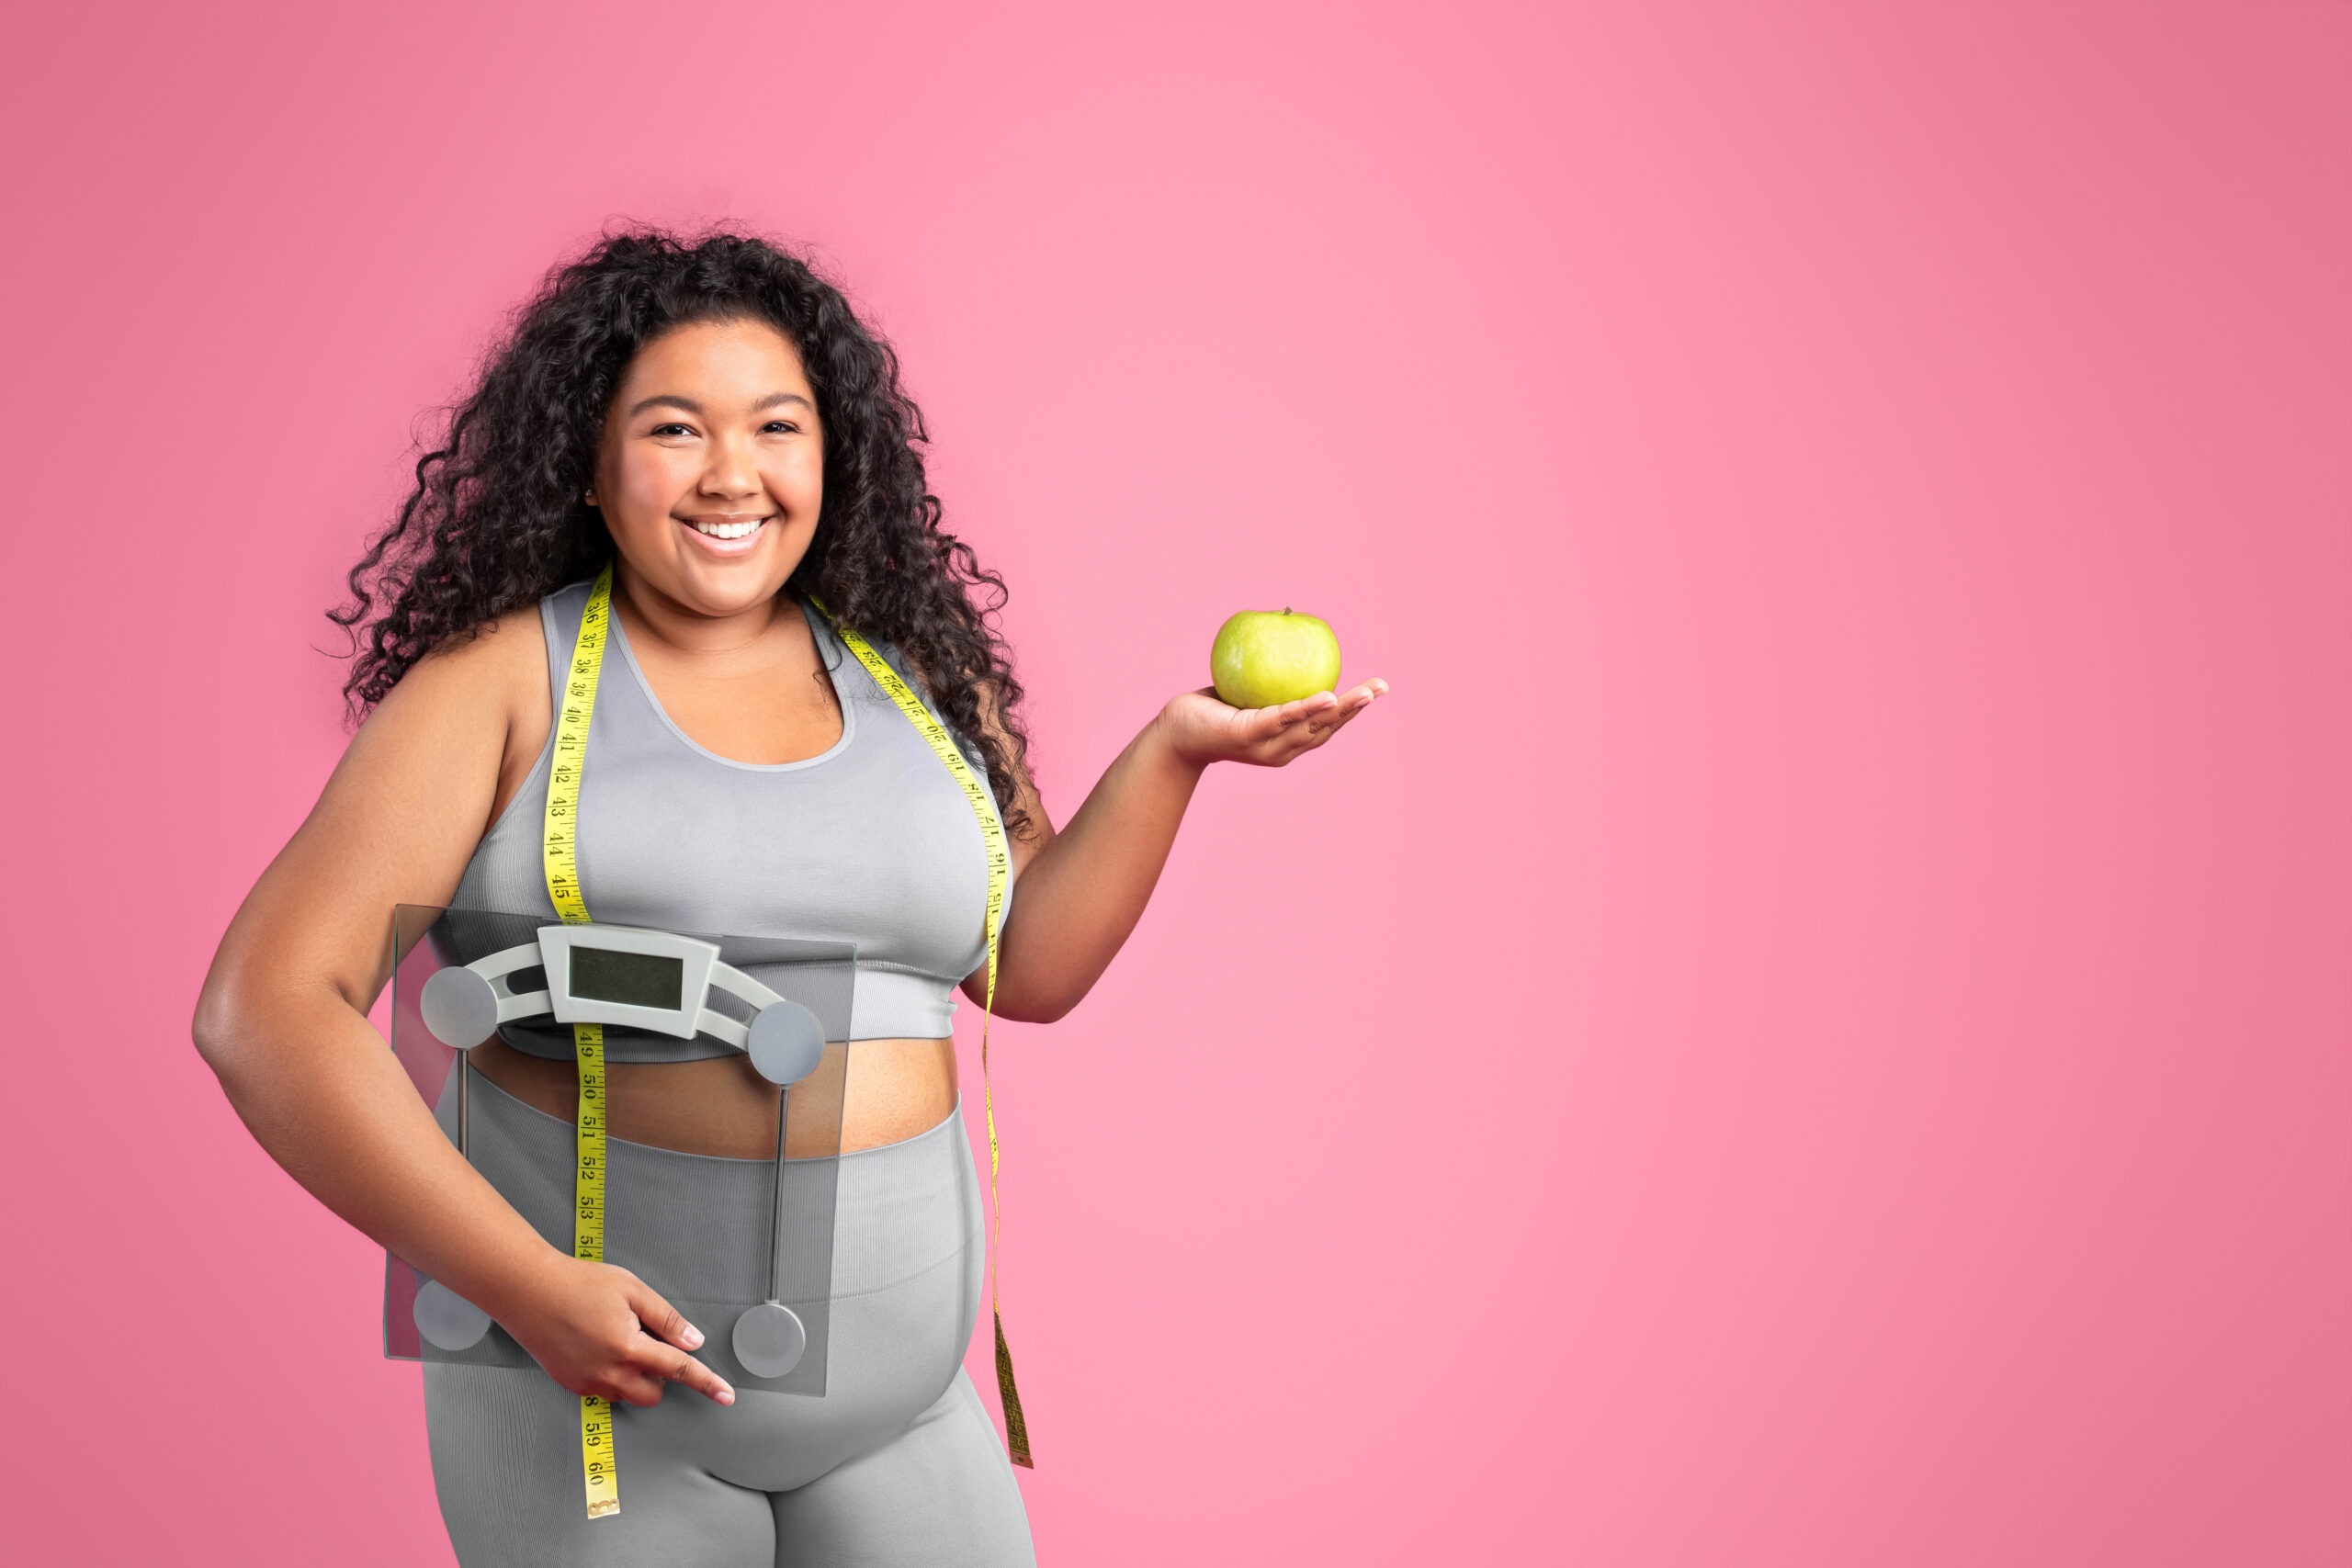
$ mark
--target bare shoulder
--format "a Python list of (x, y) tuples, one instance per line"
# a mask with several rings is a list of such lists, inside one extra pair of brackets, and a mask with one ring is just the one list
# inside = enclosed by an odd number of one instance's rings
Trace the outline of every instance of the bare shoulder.
[(487, 703), (509, 710), (528, 710), (534, 704), (544, 716), (549, 705), (546, 675), (546, 640), (537, 604), (511, 610), (468, 635), (454, 637), (417, 660), (386, 700), (387, 705), (405, 692), (408, 702), (453, 703), (479, 711)]
[(527, 606), (501, 615), (470, 634), (451, 637), (413, 663), (364, 722), (339, 772), (351, 772), (365, 794), (432, 797), (476, 837), (486, 828), (491, 803), (507, 783), (511, 759), (520, 750), (526, 773), (552, 718), (537, 606)]
[(390, 710), (396, 699), (417, 711), (401, 716), (418, 735), (439, 735), (445, 746), (465, 734), (460, 748), (470, 752), (486, 741), (495, 746), (494, 781), (488, 802), (488, 820), (494, 820), (524, 784), (552, 728), (552, 699), (548, 682), (547, 639), (537, 605), (509, 611), (466, 637), (453, 638), (413, 665), (379, 711)]
[(386, 912), (398, 903), (444, 905), (488, 825), (506, 758), (518, 747), (536, 687), (539, 728), (546, 728), (549, 705), (535, 608), (500, 617), (471, 637), (454, 639), (413, 664), (361, 726), (304, 821), (258, 881), (232, 926), (216, 964), (329, 977), (363, 1010), (381, 986)]
[(476, 836), (484, 829), (492, 801), (509, 794), (531, 766), (552, 719), (537, 607), (528, 606), (503, 615), (469, 635), (453, 637), (418, 660), (368, 716), (340, 770), (403, 793), (435, 780), (445, 805), (469, 821)]

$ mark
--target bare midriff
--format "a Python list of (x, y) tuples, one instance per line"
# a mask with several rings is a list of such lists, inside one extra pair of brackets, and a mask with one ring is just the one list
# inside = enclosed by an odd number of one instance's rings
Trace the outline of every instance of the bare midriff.
[[(807, 1158), (879, 1146), (915, 1136), (943, 1122), (956, 1104), (956, 1076), (952, 1040), (877, 1039), (854, 1041), (855, 1070), (849, 1073), (851, 1044), (829, 1044), (817, 1069), (790, 1098), (785, 1136), (786, 1158)], [(756, 1074), (744, 1055), (732, 1055), (672, 1064), (608, 1064), (608, 1134), (616, 1139), (708, 1156), (769, 1160), (775, 1153), (778, 1089)], [(471, 1053), (475, 1069), (507, 1094), (551, 1116), (576, 1121), (578, 1079), (572, 1063), (537, 1057), (492, 1038)]]

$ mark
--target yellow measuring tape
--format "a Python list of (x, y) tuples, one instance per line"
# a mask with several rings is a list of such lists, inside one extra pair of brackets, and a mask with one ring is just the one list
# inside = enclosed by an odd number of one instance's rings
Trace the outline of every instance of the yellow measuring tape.
[[(587, 739), (611, 617), (612, 567), (608, 564), (594, 580), (582, 619), (556, 723), (543, 836), (543, 864), (551, 903), (564, 924), (584, 923), (590, 919), (576, 863), (577, 826)], [(988, 1037), (997, 974), (1002, 908), (1010, 865), (1006, 839), (990, 797), (947, 731), (862, 637), (834, 621), (829, 609), (812, 599), (846, 647), (930, 745), (963, 790), (981, 829), (989, 871), (985, 921), (987, 964), (981, 1054), (994, 1224), (990, 1250), (1001, 1238), (1001, 1205), (996, 1190), (1001, 1158), (989, 1077)], [(603, 1028), (597, 1024), (573, 1025), (579, 1086), (574, 1257), (600, 1261), (604, 1253), (606, 1113)], [(586, 1512), (592, 1520), (619, 1512), (613, 1418), (607, 1400), (584, 1394), (579, 1404)], [(1035, 1467), (991, 1272), (996, 1365), (1012, 1462)]]
[[(989, 795), (943, 725), (933, 717), (896, 672), (858, 633), (837, 623), (823, 604), (812, 597), (811, 604), (825, 615), (844, 645), (922, 735), (960, 785), (978, 818), (984, 840), (989, 876), (985, 915), (987, 958), (983, 1029), (980, 1043), (987, 1132), (990, 1156), (991, 1248), (1001, 1268), (1001, 1201), (998, 1191), (1000, 1153), (989, 1074), (988, 1042), (997, 970), (1003, 897), (1009, 869), (1009, 854), (1004, 833)], [(989, 1274), (996, 1366), (1011, 1459), (1014, 1464), (1034, 1469), (1023, 1412), (1019, 1398), (997, 1294), (997, 1269)]]
[[(579, 629), (557, 723), (543, 832), (543, 863), (549, 897), (560, 919), (566, 924), (586, 923), (590, 919), (578, 874), (576, 849), (580, 794), (589, 729), (611, 613), (612, 569), (608, 564), (595, 580)], [(604, 1256), (606, 1113), (603, 1026), (595, 1023), (573, 1024), (578, 1080), (574, 1257), (599, 1261)], [(600, 1396), (582, 1395), (579, 1409), (586, 1512), (591, 1520), (619, 1512), (614, 1427), (610, 1404)]]

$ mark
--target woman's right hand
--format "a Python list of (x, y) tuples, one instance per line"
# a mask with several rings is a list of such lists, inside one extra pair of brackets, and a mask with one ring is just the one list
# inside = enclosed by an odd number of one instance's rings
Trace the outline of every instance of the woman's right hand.
[(732, 1386), (688, 1353), (706, 1342), (703, 1334), (632, 1272), (616, 1266), (574, 1258), (548, 1249), (545, 1272), (533, 1280), (521, 1303), (493, 1315), (554, 1380), (571, 1393), (645, 1406), (660, 1403), (665, 1382), (682, 1382), (725, 1406), (735, 1401)]

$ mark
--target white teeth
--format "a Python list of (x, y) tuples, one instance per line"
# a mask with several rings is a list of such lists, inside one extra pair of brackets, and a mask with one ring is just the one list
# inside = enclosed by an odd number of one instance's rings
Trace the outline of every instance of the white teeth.
[(690, 522), (689, 526), (709, 536), (729, 540), (745, 538), (761, 526), (764, 518), (735, 523), (716, 523)]

